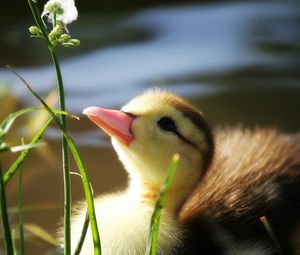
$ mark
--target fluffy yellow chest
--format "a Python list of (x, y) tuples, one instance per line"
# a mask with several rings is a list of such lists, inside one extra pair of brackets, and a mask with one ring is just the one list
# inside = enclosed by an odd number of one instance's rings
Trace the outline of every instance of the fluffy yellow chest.
[[(150, 221), (153, 210), (153, 206), (142, 202), (135, 198), (130, 198), (128, 194), (124, 193), (125, 194), (115, 194), (98, 197), (95, 201), (97, 218), (99, 226), (102, 250), (104, 255), (122, 255), (126, 254), (137, 255), (144, 255), (147, 247), (150, 230)], [(172, 254), (174, 246), (179, 244), (182, 238), (183, 232), (172, 216), (165, 211), (162, 212), (158, 246), (159, 254)], [(72, 231), (73, 235), (72, 240), (72, 247), (75, 247), (80, 234), (85, 215), (82, 207), (78, 209), (79, 214), (75, 216), (72, 225)], [(81, 254), (93, 254), (93, 243), (90, 231), (89, 230)]]

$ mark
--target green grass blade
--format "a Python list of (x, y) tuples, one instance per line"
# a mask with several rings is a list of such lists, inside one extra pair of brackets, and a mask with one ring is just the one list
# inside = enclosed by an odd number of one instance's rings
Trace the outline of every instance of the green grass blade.
[(147, 248), (146, 255), (156, 255), (157, 253), (157, 247), (159, 230), (159, 226), (160, 222), (161, 212), (165, 203), (168, 191), (171, 185), (180, 159), (180, 155), (179, 154), (175, 154), (172, 159), (172, 162), (170, 168), (168, 169), (167, 176), (163, 185), (160, 192), (160, 195), (156, 203), (151, 219), (150, 231), (149, 244)]
[[(45, 110), (44, 107), (29, 107), (9, 114), (0, 124), (0, 141), (3, 140), (4, 136), (6, 135), (16, 119), (21, 116), (25, 114), (33, 112), (39, 110)], [(79, 118), (74, 115), (61, 110), (55, 109), (51, 109), (57, 114), (67, 115), (75, 118)], [(11, 69), (9, 66), (7, 67), (10, 69)]]
[[(9, 130), (16, 119), (21, 116), (27, 113), (30, 113), (37, 110), (45, 110), (44, 107), (32, 107), (24, 109), (23, 109), (19, 111), (9, 114), (0, 125), (0, 153), (7, 151), (14, 152), (18, 152), (24, 150), (29, 149), (40, 146), (42, 144), (24, 144), (19, 146), (15, 146), (11, 147), (3, 141)], [(73, 118), (77, 118), (78, 120), (78, 117), (74, 115), (61, 110), (53, 109), (56, 115), (57, 114), (67, 115)]]
[(34, 111), (39, 110), (42, 108), (40, 107), (29, 107), (31, 108), (26, 108), (13, 113), (11, 113), (1, 122), (0, 127), (0, 141), (3, 140), (4, 137), (8, 132), (10, 128), (16, 119), (21, 116), (27, 113), (33, 112)]
[(64, 136), (65, 135), (68, 142), (69, 147), (71, 151), (78, 168), (80, 173), (82, 177), (83, 186), (88, 208), (88, 213), (90, 220), (91, 227), (94, 245), (94, 254), (97, 255), (101, 255), (101, 245), (98, 227), (95, 210), (93, 195), (90, 182), (87, 173), (86, 169), (80, 155), (78, 150), (73, 140), (68, 134), (64, 132)]
[(74, 141), (71, 136), (67, 133), (66, 129), (62, 126), (59, 120), (55, 115), (55, 114), (52, 110), (47, 104), (31, 87), (22, 77), (13, 70), (12, 70), (15, 74), (25, 85), (28, 89), (33, 95), (45, 108), (49, 113), (57, 125), (63, 133), (66, 140), (71, 151), (80, 173), (82, 180), (85, 195), (87, 203), (88, 211), (93, 239), (94, 245), (94, 255), (101, 255), (101, 245), (97, 222), (96, 217), (93, 196), (92, 191), (88, 175), (87, 174), (86, 168), (82, 160), (79, 152)]
[(82, 230), (81, 235), (76, 248), (74, 254), (75, 255), (79, 255), (81, 251), (83, 245), (87, 232), (89, 224), (89, 218), (88, 213), (87, 211), (84, 223)]
[(11, 146), (11, 147), (4, 143), (3, 142), (0, 148), (0, 153), (7, 151), (11, 151), (10, 152), (14, 153), (35, 148), (39, 147), (45, 144), (41, 143), (31, 144), (24, 144), (15, 146)]
[(20, 255), (24, 255), (25, 254), (25, 250), (24, 233), (24, 228), (23, 207), (23, 184), (23, 165), (21, 165), (19, 172), (18, 191), (18, 205), (19, 223), (19, 230), (20, 248)]
[(1, 161), (0, 163), (0, 206), (3, 229), (4, 238), (6, 254), (9, 255), (14, 254), (14, 250), (13, 241), (11, 233), (10, 226), (7, 209), (6, 196), (5, 191), (5, 187), (2, 176), (2, 172)]
[(11, 152), (13, 152), (13, 153), (22, 151), (35, 148), (40, 147), (44, 145), (44, 143), (36, 143), (34, 144), (26, 144), (15, 146), (10, 147), (7, 149)]
[[(12, 165), (9, 169), (4, 175), (3, 180), (5, 185), (6, 185), (18, 169), (19, 167), (23, 162), (25, 160), (29, 153), (31, 148), (28, 148), (24, 150), (23, 149), (20, 155), (17, 159)], [(38, 142), (48, 127), (51, 123), (53, 119), (52, 117), (51, 117), (33, 138), (29, 144), (31, 147), (35, 147), (34, 145)], [(52, 109), (52, 111), (56, 114), (61, 114), (69, 116), (72, 118), (79, 119), (78, 117), (72, 114), (68, 113), (67, 112), (55, 109)], [(45, 108), (43, 107), (39, 107), (35, 109), (37, 109), (41, 110), (41, 109), (45, 110)], [(9, 149), (8, 147), (7, 151)]]
[[(5, 174), (4, 173), (3, 180), (4, 184), (7, 184), (12, 177), (21, 165), (28, 155), (30, 151), (30, 149), (25, 149), (27, 150), (23, 150), (20, 155), (16, 160)], [(32, 145), (37, 143), (44, 133), (52, 121), (54, 119), (51, 117), (33, 138), (30, 143)]]

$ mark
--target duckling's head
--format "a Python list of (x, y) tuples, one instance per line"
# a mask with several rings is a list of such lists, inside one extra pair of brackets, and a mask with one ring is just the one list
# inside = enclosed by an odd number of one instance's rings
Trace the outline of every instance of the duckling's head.
[(172, 186), (174, 189), (181, 190), (187, 187), (193, 188), (207, 169), (211, 161), (213, 154), (213, 140), (211, 132), (201, 113), (195, 108), (174, 94), (157, 90), (151, 90), (133, 99), (119, 111), (113, 111), (91, 107), (87, 108), (84, 112), (89, 118), (111, 136), (113, 146), (122, 161), (132, 180), (149, 185), (153, 187), (160, 187), (163, 183), (173, 155), (176, 153), (180, 153), (180, 161)]

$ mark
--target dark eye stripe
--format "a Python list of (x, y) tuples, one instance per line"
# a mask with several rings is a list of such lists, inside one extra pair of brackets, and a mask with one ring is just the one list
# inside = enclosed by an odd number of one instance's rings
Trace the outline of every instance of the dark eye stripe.
[(194, 148), (198, 148), (196, 144), (184, 137), (177, 129), (175, 122), (169, 117), (162, 117), (157, 123), (160, 128), (165, 131), (173, 133), (178, 136), (181, 140), (190, 145), (194, 147)]

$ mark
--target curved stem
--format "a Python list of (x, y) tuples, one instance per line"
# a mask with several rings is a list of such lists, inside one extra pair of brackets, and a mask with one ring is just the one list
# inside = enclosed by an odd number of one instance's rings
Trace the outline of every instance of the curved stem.
[(81, 233), (80, 239), (78, 241), (77, 246), (74, 252), (74, 255), (79, 255), (80, 253), (85, 239), (89, 225), (90, 221), (89, 220), (89, 216), (88, 211), (87, 211), (85, 220), (83, 226)]
[(69, 134), (64, 128), (61, 124), (59, 119), (55, 115), (55, 114), (42, 98), (34, 91), (32, 89), (26, 81), (20, 76), (16, 73), (17, 77), (21, 79), (30, 91), (42, 104), (49, 113), (63, 133), (67, 141), (69, 147), (71, 151), (80, 173), (84, 190), (88, 210), (88, 214), (90, 221), (91, 228), (94, 245), (94, 255), (102, 255), (101, 248), (101, 244), (97, 221), (96, 216), (94, 202), (92, 189), (86, 169), (79, 152), (72, 138)]

